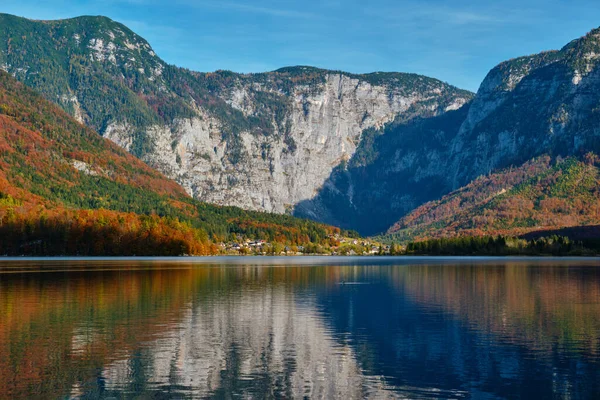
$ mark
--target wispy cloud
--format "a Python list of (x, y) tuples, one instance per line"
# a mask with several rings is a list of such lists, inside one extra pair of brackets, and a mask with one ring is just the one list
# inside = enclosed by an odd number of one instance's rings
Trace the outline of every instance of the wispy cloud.
[(504, 7), (487, 6), (473, 7), (437, 5), (424, 7), (421, 3), (407, 2), (396, 8), (368, 7), (363, 8), (364, 13), (388, 22), (422, 24), (426, 25), (430, 28), (435, 28), (434, 24), (447, 25), (498, 25), (531, 23), (532, 18), (540, 18), (541, 14), (539, 10), (529, 9), (514, 9), (508, 10)]
[(437, 17), (445, 20), (450, 23), (458, 25), (468, 24), (473, 23), (497, 23), (502, 21), (497, 16), (480, 13), (465, 11), (441, 11)]
[(185, 4), (189, 6), (193, 6), (197, 8), (202, 8), (223, 9), (232, 11), (266, 15), (278, 17), (311, 19), (320, 18), (318, 14), (292, 9), (287, 9), (271, 6), (265, 6), (251, 5), (238, 2), (221, 1), (215, 2), (191, 1), (184, 1)]

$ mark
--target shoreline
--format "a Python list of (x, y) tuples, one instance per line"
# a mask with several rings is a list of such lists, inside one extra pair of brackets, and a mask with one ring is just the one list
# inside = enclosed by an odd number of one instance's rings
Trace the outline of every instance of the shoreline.
[(600, 260), (600, 255), (564, 255), (566, 256), (541, 254), (539, 255), (521, 255), (517, 254), (513, 255), (392, 255), (377, 256), (371, 255), (339, 255), (317, 254), (312, 254), (308, 255), (215, 255), (193, 256), (65, 256), (0, 256), (0, 262), (15, 261), (60, 261), (64, 260), (73, 261), (85, 261), (89, 260), (104, 261), (115, 261), (126, 260), (149, 261), (156, 260), (175, 261), (179, 260), (184, 261), (203, 260), (228, 259), (337, 259), (344, 260), (357, 259), (364, 260), (368, 259), (379, 260), (404, 259), (471, 259), (475, 260), (480, 259), (496, 259), (500, 260), (507, 259), (595, 259)]

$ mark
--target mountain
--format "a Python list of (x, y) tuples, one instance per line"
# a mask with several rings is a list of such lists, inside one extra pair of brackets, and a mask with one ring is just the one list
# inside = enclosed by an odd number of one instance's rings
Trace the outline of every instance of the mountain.
[(574, 157), (556, 160), (548, 156), (543, 156), (529, 161), (517, 168), (511, 168), (477, 179), (464, 187), (443, 197), (439, 200), (427, 203), (408, 214), (388, 230), (387, 240), (403, 242), (411, 240), (461, 236), (491, 236), (495, 235), (518, 236), (533, 232), (549, 232), (565, 227), (600, 225), (600, 173), (597, 156), (589, 153), (583, 162)]
[[(441, 115), (459, 108), (472, 99), (472, 94), (437, 80), (413, 74), (379, 73), (360, 75), (307, 67), (292, 67), (262, 74), (238, 74), (227, 71), (200, 73), (168, 65), (157, 56), (147, 42), (123, 25), (103, 17), (85, 17), (56, 21), (34, 21), (7, 15), (0, 15), (0, 67), (35, 89), (77, 118), (179, 183), (195, 198), (212, 203), (283, 213), (293, 211), (297, 205), (314, 198), (335, 170), (343, 167), (353, 156), (367, 132), (381, 128), (389, 123)], [(312, 208), (310, 216), (322, 220), (328, 219)]]
[(175, 182), (168, 179), (116, 145), (75, 120), (55, 105), (0, 70), (0, 238), (0, 254), (15, 254), (59, 255), (68, 254), (93, 255), (156, 255), (211, 254), (217, 252), (215, 242), (251, 238), (291, 245), (329, 243), (331, 235), (340, 233), (339, 229), (283, 215), (244, 211), (238, 208), (213, 206), (194, 200)]
[[(431, 117), (420, 117), (407, 121), (397, 121), (365, 135), (354, 156), (348, 163), (334, 172), (317, 196), (299, 206), (300, 215), (315, 217), (324, 216), (321, 220), (357, 229), (364, 234), (375, 234), (388, 229), (390, 221), (398, 221), (425, 202), (437, 200), (455, 190), (471, 190), (463, 187), (478, 178), (510, 167), (518, 168), (538, 157), (549, 155), (554, 163), (558, 158), (576, 157), (581, 161), (587, 152), (600, 153), (600, 28), (566, 45), (563, 49), (515, 59), (502, 63), (490, 71), (473, 100), (458, 110)], [(427, 206), (414, 212), (409, 219), (424, 212)], [(398, 226), (404, 226), (407, 220), (401, 220)]]
[[(426, 221), (437, 221), (438, 209), (427, 202), (446, 202), (457, 193), (473, 191), (473, 196), (490, 195), (486, 190), (468, 186), (481, 183), (476, 179), (496, 174), (508, 192), (523, 183), (511, 175), (537, 165), (536, 173), (545, 174), (565, 161), (585, 164), (586, 153), (599, 153), (600, 117), (600, 30), (595, 30), (557, 50), (505, 61), (490, 71), (475, 96), (437, 80), (413, 74), (381, 73), (359, 75), (307, 67), (291, 67), (260, 74), (238, 74), (227, 71), (200, 73), (165, 64), (147, 42), (124, 26), (105, 17), (85, 17), (56, 21), (36, 21), (0, 14), (0, 66), (92, 128), (178, 182), (194, 197), (208, 202), (297, 215), (371, 235), (386, 231), (398, 220), (394, 230), (454, 234), (454, 228), (434, 232), (433, 227), (416, 221), (429, 210), (435, 214)], [(527, 230), (515, 222), (505, 230), (493, 224), (481, 232), (525, 231), (535, 227), (560, 228), (561, 224), (583, 224), (587, 218), (556, 219), (556, 224), (547, 224), (534, 208)], [(548, 156), (547, 165), (540, 171), (539, 159)], [(456, 222), (455, 226), (470, 231), (473, 227)], [(522, 171), (520, 179), (538, 179)]]
[(433, 118), (416, 117), (408, 121), (396, 121), (379, 130), (373, 129), (366, 131), (354, 156), (347, 162), (337, 167), (315, 197), (297, 205), (295, 215), (316, 219), (338, 226), (355, 229), (365, 235), (372, 235), (387, 231), (392, 223), (424, 203), (439, 198), (452, 190), (447, 163), (449, 156), (449, 147), (452, 140), (456, 135), (456, 129), (468, 114), (470, 103), (461, 108)]
[(600, 29), (595, 29), (582, 38), (573, 41), (557, 52), (548, 52), (504, 62), (491, 71), (484, 81), (452, 146), (452, 160), (453, 184), (455, 188), (468, 182), (474, 178), (498, 168), (520, 164), (538, 155), (567, 156), (600, 150), (599, 130), (600, 116), (600, 67)]

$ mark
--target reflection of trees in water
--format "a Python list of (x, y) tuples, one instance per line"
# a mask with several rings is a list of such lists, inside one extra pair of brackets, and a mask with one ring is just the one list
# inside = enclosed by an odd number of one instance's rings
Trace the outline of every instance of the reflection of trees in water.
[(72, 386), (82, 386), (86, 381), (95, 377), (99, 366), (138, 346), (138, 341), (150, 338), (159, 331), (158, 327), (178, 317), (187, 298), (191, 296), (192, 282), (189, 278), (189, 272), (180, 271), (130, 272), (81, 272), (42, 274), (0, 275), (0, 353), (9, 356), (0, 358), (0, 393), (8, 398), (18, 394), (25, 398), (39, 392), (50, 398), (62, 395)]
[[(118, 395), (154, 391), (166, 395), (189, 394), (233, 397), (236, 393), (256, 397), (295, 397), (305, 395), (349, 398), (390, 395), (386, 388), (410, 397), (433, 396), (461, 397), (466, 392), (510, 397), (533, 395), (598, 394), (600, 378), (598, 363), (600, 278), (595, 269), (540, 268), (519, 264), (503, 266), (454, 266), (286, 267), (207, 266), (195, 268), (179, 263), (176, 269), (141, 271), (79, 272), (0, 276), (0, 397), (40, 395), (53, 398), (68, 394)], [(351, 285), (368, 280), (369, 285)]]
[[(352, 336), (367, 335), (363, 342), (369, 344), (368, 352), (363, 354), (360, 347), (355, 347), (356, 356), (365, 371), (390, 377), (387, 384), (398, 386), (412, 384), (420, 388), (434, 385), (443, 390), (462, 388), (473, 395), (482, 394), (504, 397), (558, 397), (593, 398), (600, 395), (600, 364), (598, 342), (600, 331), (600, 274), (595, 268), (533, 267), (520, 263), (503, 266), (485, 265), (425, 265), (374, 269), (380, 272), (383, 284), (341, 291), (338, 296), (319, 296), (319, 302), (338, 332), (351, 332)], [(366, 269), (358, 272), (351, 279), (366, 279)]]
[(378, 377), (362, 377), (350, 347), (336, 344), (308, 300), (296, 304), (296, 291), (314, 284), (326, 285), (337, 281), (340, 271), (336, 268), (259, 268), (253, 267), (209, 268), (143, 271), (72, 272), (67, 274), (0, 276), (0, 353), (10, 355), (0, 360), (0, 392), (7, 396), (41, 394), (50, 397), (70, 394), (122, 392), (192, 390), (197, 394), (253, 393), (259, 397), (268, 392), (286, 396), (308, 393), (312, 395), (362, 397), (372, 391), (379, 392), (385, 384)]
[(409, 292), (420, 305), (439, 307), (459, 317), (478, 330), (493, 333), (504, 340), (517, 344), (523, 344), (536, 351), (547, 351), (557, 347), (566, 351), (576, 351), (598, 359), (600, 347), (600, 269), (588, 266), (575, 269), (562, 266), (532, 266), (521, 263), (509, 263), (498, 266), (422, 266), (418, 268), (408, 268), (402, 279), (395, 279), (396, 284)]

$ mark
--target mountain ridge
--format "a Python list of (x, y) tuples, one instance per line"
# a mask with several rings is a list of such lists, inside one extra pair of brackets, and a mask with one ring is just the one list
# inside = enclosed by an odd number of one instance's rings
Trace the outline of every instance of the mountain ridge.
[(505, 61), (492, 69), (482, 83), (474, 99), (459, 110), (428, 118), (389, 124), (385, 128), (371, 133), (371, 139), (357, 150), (356, 155), (368, 154), (367, 163), (349, 161), (347, 167), (335, 172), (329, 180), (329, 184), (306, 207), (307, 211), (298, 215), (309, 216), (312, 209), (320, 209), (321, 215), (332, 215), (326, 220), (344, 226), (345, 215), (351, 215), (353, 227), (370, 236), (388, 228), (383, 226), (391, 220), (398, 221), (427, 202), (437, 200), (483, 176), (511, 167), (518, 168), (531, 160), (541, 156), (582, 158), (587, 152), (600, 153), (600, 97), (597, 90), (600, 85), (600, 71), (596, 54), (600, 54), (600, 30), (595, 29), (586, 35), (568, 44), (561, 49)]
[[(436, 115), (458, 108), (471, 99), (472, 94), (435, 79), (414, 74), (390, 73), (354, 74), (304, 67), (285, 67), (272, 72), (253, 74), (238, 74), (226, 71), (205, 73), (191, 71), (169, 65), (157, 57), (147, 42), (103, 18), (96, 27), (89, 18), (38, 23), (13, 17), (0, 30), (0, 65), (30, 86), (42, 89), (47, 98), (56, 102), (71, 114), (178, 182), (194, 197), (214, 203), (282, 213), (291, 212), (298, 203), (313, 197), (337, 165), (352, 157), (364, 130), (371, 128), (379, 128), (397, 118), (408, 119), (418, 116)], [(40, 49), (21, 39), (23, 31), (34, 31), (55, 62), (51, 65), (37, 63), (45, 57), (31, 58)], [(9, 55), (7, 44), (10, 40), (12, 49)]]
[(556, 50), (506, 60), (490, 70), (475, 96), (438, 80), (414, 74), (388, 73), (354, 74), (305, 66), (285, 67), (266, 73), (238, 74), (230, 71), (196, 72), (169, 65), (160, 59), (144, 39), (106, 18), (95, 24), (93, 17), (47, 23), (25, 22), (30, 32), (35, 29), (51, 54), (50, 67), (27, 54), (38, 50), (19, 35), (21, 19), (12, 16), (12, 23), (0, 28), (0, 64), (30, 86), (43, 86), (48, 96), (82, 121), (101, 131), (103, 135), (177, 181), (194, 197), (217, 204), (235, 204), (249, 209), (274, 211), (306, 217), (373, 235), (385, 231), (393, 224), (428, 202), (435, 201), (471, 183), (479, 177), (522, 166), (540, 157), (581, 159), (586, 152), (600, 153), (600, 133), (597, 128), (600, 117), (600, 97), (595, 89), (600, 85), (600, 29), (596, 29)]

